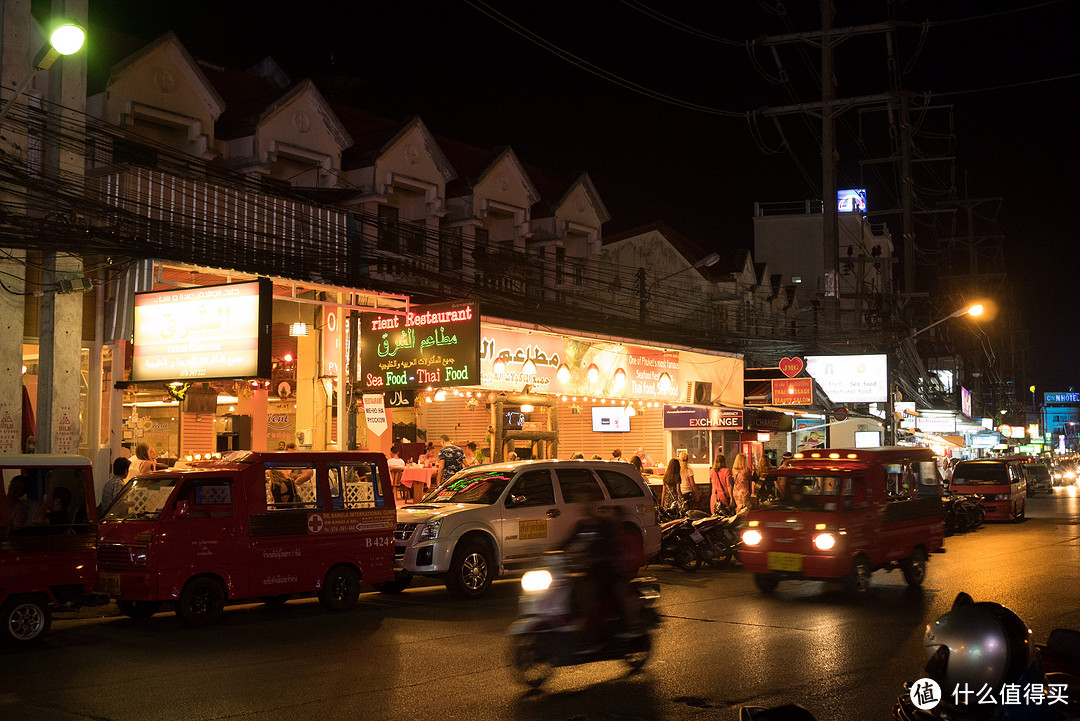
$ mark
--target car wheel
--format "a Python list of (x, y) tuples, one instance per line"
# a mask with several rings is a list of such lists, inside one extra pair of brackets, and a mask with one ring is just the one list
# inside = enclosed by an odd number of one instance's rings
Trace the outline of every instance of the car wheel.
[(754, 583), (759, 590), (764, 593), (772, 593), (778, 587), (779, 579), (775, 576), (771, 574), (761, 573), (754, 573)]
[(872, 573), (868, 559), (865, 556), (860, 554), (854, 559), (851, 571), (843, 580), (844, 590), (851, 595), (861, 595), (866, 593), (870, 589)]
[(208, 577), (198, 577), (189, 581), (184, 587), (178, 602), (176, 612), (187, 626), (204, 627), (212, 625), (218, 621), (223, 613), (226, 599), (226, 593), (224, 587), (218, 580)]
[(690, 573), (696, 572), (702, 566), (702, 559), (697, 547), (688, 542), (682, 542), (676, 547), (674, 557), (674, 565), (684, 571)]
[(323, 586), (318, 593), (319, 602), (326, 609), (332, 611), (347, 611), (356, 605), (360, 590), (360, 580), (356, 571), (348, 566), (335, 566), (326, 575)]
[(520, 680), (526, 685), (534, 689), (538, 688), (548, 680), (554, 671), (554, 667), (548, 658), (540, 634), (535, 632), (511, 636), (511, 660)]
[(477, 598), (484, 594), (492, 582), (495, 570), (491, 554), (485, 545), (474, 541), (460, 544), (455, 551), (450, 568), (446, 576), (445, 585), (450, 593), (461, 598)]
[(406, 571), (396, 572), (394, 581), (374, 584), (374, 588), (379, 592), (385, 594), (399, 594), (410, 585), (414, 577), (412, 574)]
[(1020, 508), (1016, 516), (1016, 521), (1021, 521), (1025, 519), (1026, 513), (1026, 502), (1021, 504)]
[(134, 619), (146, 619), (151, 617), (157, 613), (161, 608), (162, 602), (119, 600), (118, 599), (117, 604), (120, 613)]
[(0, 621), (3, 625), (3, 640), (9, 645), (18, 647), (32, 644), (39, 641), (48, 631), (51, 625), (51, 614), (46, 598), (42, 596), (21, 595), (10, 598), (0, 609)]
[(905, 581), (910, 586), (916, 587), (922, 584), (926, 574), (927, 556), (926, 552), (921, 548), (916, 548), (913, 552), (911, 557), (903, 561), (901, 567)]

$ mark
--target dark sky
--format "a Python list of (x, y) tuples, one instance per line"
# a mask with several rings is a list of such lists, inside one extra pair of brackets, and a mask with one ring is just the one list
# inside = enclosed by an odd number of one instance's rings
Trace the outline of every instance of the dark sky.
[[(820, 29), (820, 12), (813, 2), (788, 3), (790, 15), (779, 14), (777, 1), (708, 2), (538, 0), (489, 4), (532, 36), (623, 80), (699, 109), (672, 104), (631, 90), (566, 62), (463, 0), (406, 0), (285, 3), (247, 0), (195, 0), (171, 3), (122, 0), (90, 0), (91, 62), (101, 68), (125, 55), (133, 39), (149, 40), (172, 29), (195, 56), (242, 68), (270, 54), (294, 77), (313, 76), (324, 92), (390, 117), (421, 116), (433, 131), (484, 147), (511, 145), (524, 162), (559, 171), (588, 170), (613, 217), (608, 233), (662, 219), (706, 248), (752, 247), (753, 203), (820, 198), (819, 120), (803, 115), (784, 115), (779, 124), (792, 152), (779, 152), (781, 136), (770, 118), (746, 119), (751, 110), (820, 100), (817, 47), (788, 44), (777, 50), (791, 84), (776, 84), (777, 68), (770, 48), (758, 46), (752, 57), (744, 43), (756, 38)], [(1078, 271), (1075, 225), (1080, 77), (1036, 82), (1080, 73), (1074, 35), (1080, 16), (1080, 1), (910, 0), (896, 3), (895, 18), (916, 24), (899, 32), (893, 48), (903, 86), (917, 94), (913, 102), (939, 108), (917, 116), (918, 145), (928, 158), (951, 156), (956, 161), (916, 163), (920, 207), (933, 209), (950, 183), (973, 197), (1002, 197), (1000, 212), (979, 225), (978, 233), (1003, 233), (1006, 266), (1015, 280), (1028, 331), (1032, 382), (1045, 391), (1080, 385), (1072, 360), (1080, 351), (1074, 283)], [(870, 210), (896, 208), (894, 173), (885, 166), (860, 166), (858, 158), (889, 155), (888, 135), (879, 113), (847, 111), (840, 118), (841, 187), (867, 187)], [(891, 88), (884, 36), (872, 34), (849, 38), (837, 49), (836, 70), (839, 97), (884, 93)], [(889, 18), (887, 4), (879, 0), (837, 0), (836, 27), (876, 24)]]

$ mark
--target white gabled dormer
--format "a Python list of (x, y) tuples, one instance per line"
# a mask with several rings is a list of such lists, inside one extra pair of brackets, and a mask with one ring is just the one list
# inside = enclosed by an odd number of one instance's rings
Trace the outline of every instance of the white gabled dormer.
[(567, 257), (588, 258), (600, 254), (602, 242), (601, 233), (602, 225), (611, 219), (588, 173), (582, 173), (568, 188), (564, 194), (553, 206), (553, 215), (545, 218), (536, 218), (533, 223), (535, 245), (553, 242), (564, 249)]
[(87, 104), (98, 109), (102, 118), (112, 124), (125, 129), (135, 141), (140, 136), (154, 143), (161, 143), (206, 159), (214, 156), (214, 124), (225, 108), (225, 103), (174, 33), (169, 32), (113, 67), (105, 92)]

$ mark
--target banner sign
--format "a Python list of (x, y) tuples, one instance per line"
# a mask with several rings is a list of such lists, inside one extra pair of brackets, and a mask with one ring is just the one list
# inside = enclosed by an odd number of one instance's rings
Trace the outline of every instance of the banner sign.
[(134, 331), (132, 381), (156, 381), (271, 378), (271, 347), (272, 285), (269, 279), (241, 283), (136, 293), (134, 301)]
[(716, 407), (684, 406), (664, 405), (663, 421), (665, 430), (703, 429), (726, 430), (739, 430), (743, 428), (743, 410)]
[(806, 356), (806, 367), (808, 374), (814, 378), (833, 403), (845, 403), (884, 402), (888, 400), (888, 370), (887, 355), (874, 355), (830, 356)]
[(406, 388), (412, 389), (480, 385), (479, 358), (480, 317), (476, 304), (459, 302), (415, 307), (403, 314), (362, 313), (360, 317), (361, 367), (361, 387), (366, 391), (390, 391)]
[(654, 400), (673, 400), (679, 397), (679, 356), (677, 352), (666, 352), (609, 342), (577, 339), (484, 325), (481, 332), (479, 365), (481, 384), (484, 388), (519, 392), (526, 384), (533, 386), (534, 392)]
[(415, 402), (415, 391), (409, 390), (398, 390), (385, 393), (385, 405), (389, 408), (411, 408)]
[(362, 400), (367, 428), (377, 436), (381, 436), (387, 430), (388, 426), (383, 396), (380, 392), (373, 394), (362, 394)]
[(772, 392), (772, 405), (787, 406), (804, 406), (813, 404), (813, 378), (791, 378), (789, 379), (775, 379), (771, 380)]

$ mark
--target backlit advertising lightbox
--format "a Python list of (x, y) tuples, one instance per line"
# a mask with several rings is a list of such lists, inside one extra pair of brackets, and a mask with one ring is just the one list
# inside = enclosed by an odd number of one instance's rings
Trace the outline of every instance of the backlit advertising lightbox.
[(966, 387), (960, 386), (961, 394), (961, 411), (963, 415), (969, 418), (972, 418), (972, 398), (971, 393)]
[(887, 355), (874, 355), (826, 356), (806, 356), (806, 370), (824, 391), (833, 403), (866, 403), (887, 401), (888, 371)]
[(837, 191), (837, 208), (838, 212), (866, 212), (866, 189), (846, 189)]
[(132, 381), (178, 381), (224, 379), (271, 378), (271, 358), (272, 283), (268, 278), (250, 282), (137, 293), (134, 300), (134, 331)]

